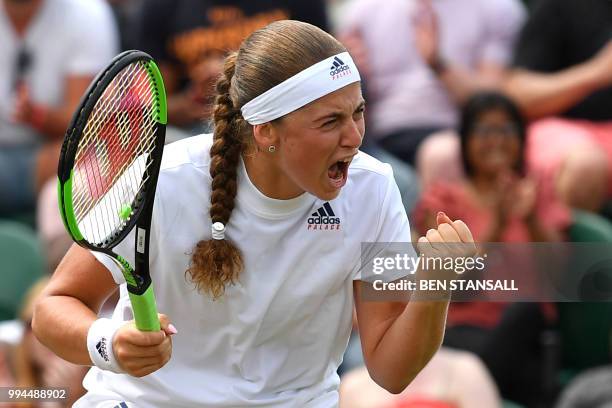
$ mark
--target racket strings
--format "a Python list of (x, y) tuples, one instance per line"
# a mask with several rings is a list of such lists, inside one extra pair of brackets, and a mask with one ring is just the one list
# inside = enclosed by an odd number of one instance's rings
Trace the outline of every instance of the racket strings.
[[(126, 169), (130, 162), (128, 157), (119, 149), (125, 148), (116, 137), (120, 138), (122, 134), (129, 131), (128, 114), (120, 111), (110, 116), (106, 114), (115, 99), (114, 94), (124, 95), (126, 91), (125, 81), (115, 81), (105, 93), (96, 107), (85, 129), (84, 136), (81, 146), (85, 147), (94, 144), (93, 151), (82, 149), (81, 152), (87, 152), (87, 159), (96, 158), (98, 169), (93, 166), (84, 166), (88, 170), (100, 170), (100, 177), (93, 177), (89, 175), (88, 180), (93, 188), (93, 192), (98, 195), (102, 193), (115, 181), (110, 176), (111, 172), (116, 176)], [(88, 191), (84, 189), (80, 197), (85, 203), (88, 198)], [(136, 148), (133, 152), (141, 153), (144, 149)], [(139, 92), (143, 84), (136, 88)], [(150, 105), (150, 100), (142, 103)], [(118, 79), (126, 78), (125, 74)], [(117, 169), (117, 163), (122, 166)], [(104, 138), (100, 138), (101, 131)], [(107, 115), (106, 119), (101, 115)], [(114, 164), (112, 169), (110, 163)]]
[[(153, 142), (151, 138), (142, 138), (143, 141), (149, 140), (149, 144), (136, 144), (129, 139), (130, 135), (143, 132), (138, 129), (129, 129), (128, 126), (134, 126), (134, 123), (130, 123), (130, 116), (133, 116), (134, 112), (122, 112), (114, 118), (116, 122), (116, 129), (111, 129), (117, 138), (115, 143), (105, 145), (107, 151), (100, 156), (108, 160), (102, 160), (102, 171), (107, 181), (109, 172), (114, 175), (123, 174), (121, 178), (111, 179), (111, 183), (117, 183), (119, 189), (115, 189), (114, 194), (108, 195), (104, 203), (106, 216), (101, 218), (107, 222), (100, 236), (106, 236), (112, 230), (117, 228), (116, 224), (122, 221), (115, 215), (125, 211), (124, 207), (132, 202), (133, 198), (140, 189), (142, 183), (137, 183), (144, 173), (143, 167), (144, 161), (134, 163), (124, 150), (130, 143), (137, 147), (131, 152), (136, 157), (152, 148)], [(121, 163), (120, 167), (111, 164), (109, 157), (115, 158), (115, 163)], [(121, 92), (125, 92), (125, 84), (121, 83), (118, 87)], [(140, 117), (153, 118), (151, 114), (147, 112)], [(116, 193), (121, 191), (121, 197)], [(126, 219), (122, 217), (124, 225)], [(135, 89), (142, 87), (143, 83)], [(127, 212), (131, 212), (128, 206)], [(108, 222), (114, 218), (114, 222)]]
[[(115, 179), (112, 189), (92, 208), (93, 216), (88, 216), (89, 226), (89, 231), (97, 231), (98, 233), (92, 235), (98, 241), (102, 241), (103, 237), (107, 237), (122, 226), (125, 226), (128, 219), (135, 209), (135, 206), (133, 202), (136, 195), (148, 178), (146, 177), (147, 155), (140, 155), (140, 160), (135, 161), (127, 168), (123, 167), (118, 171), (123, 173), (119, 178)], [(152, 150), (145, 145), (144, 147), (136, 151), (136, 156), (142, 151)], [(101, 222), (105, 224), (101, 226), (96, 224)]]
[(159, 112), (159, 106), (153, 84), (144, 62), (138, 62), (125, 67), (112, 81), (96, 103), (86, 124), (78, 149), (75, 162), (75, 175), (73, 179), (73, 206), (75, 215), (84, 236), (90, 243), (101, 244), (124, 226), (134, 210), (134, 201), (138, 193), (149, 178), (148, 167), (153, 163), (149, 158), (155, 146), (156, 126), (156, 117)]

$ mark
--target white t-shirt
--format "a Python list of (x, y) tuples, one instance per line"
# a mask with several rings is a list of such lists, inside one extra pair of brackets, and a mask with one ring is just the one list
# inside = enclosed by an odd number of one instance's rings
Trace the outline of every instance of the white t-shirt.
[(15, 97), (13, 83), (18, 53), (23, 43), (31, 57), (29, 72), (25, 78), (30, 90), (30, 96), (35, 103), (56, 107), (63, 102), (65, 78), (72, 75), (94, 75), (108, 64), (118, 50), (118, 35), (112, 12), (106, 2), (99, 0), (44, 0), (39, 10), (28, 27), (23, 40), (18, 37), (5, 11), (4, 7), (0, 7), (0, 40), (3, 55), (0, 59), (0, 145), (34, 144), (39, 137), (33, 129), (24, 125), (17, 125), (11, 122), (10, 118), (14, 108)]
[[(238, 174), (238, 192), (226, 234), (242, 251), (245, 267), (236, 285), (227, 287), (225, 295), (217, 301), (198, 293), (184, 277), (195, 243), (211, 237), (209, 154), (212, 135), (200, 135), (166, 146), (157, 189), (150, 243), (150, 268), (159, 311), (169, 316), (179, 333), (173, 337), (173, 354), (169, 364), (142, 379), (92, 368), (83, 382), (93, 400), (106, 398), (135, 403), (139, 407), (308, 407), (327, 408), (337, 406), (339, 379), (336, 372), (347, 344), (351, 328), (353, 301), (353, 280), (359, 279), (361, 242), (410, 242), (409, 224), (390, 167), (363, 153), (357, 155), (350, 166), (347, 184), (336, 199), (327, 203), (307, 193), (290, 200), (277, 200), (266, 197), (251, 183), (241, 162)], [(113, 318), (131, 319), (126, 287), (121, 285), (121, 296)], [(131, 262), (134, 257), (134, 241), (132, 233), (115, 250)], [(95, 254), (112, 272), (116, 283), (124, 283), (123, 275), (105, 255)], [(314, 228), (313, 219), (319, 216), (328, 218), (328, 228)], [(390, 280), (402, 277), (389, 275), (384, 278)]]

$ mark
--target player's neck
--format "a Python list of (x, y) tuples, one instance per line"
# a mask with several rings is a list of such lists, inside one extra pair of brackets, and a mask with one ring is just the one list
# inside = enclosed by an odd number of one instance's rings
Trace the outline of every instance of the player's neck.
[(243, 158), (248, 176), (254, 186), (263, 194), (267, 197), (280, 200), (285, 200), (297, 197), (305, 192), (301, 189), (290, 180), (276, 165), (273, 160), (268, 160), (264, 155), (255, 153), (254, 155), (244, 155)]

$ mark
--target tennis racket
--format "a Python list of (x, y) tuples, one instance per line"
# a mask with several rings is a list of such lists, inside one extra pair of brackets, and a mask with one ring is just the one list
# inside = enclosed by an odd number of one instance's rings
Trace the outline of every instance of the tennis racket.
[[(167, 117), (165, 90), (159, 69), (150, 56), (144, 52), (132, 50), (118, 55), (91, 83), (71, 121), (63, 142), (58, 168), (58, 195), (60, 211), (65, 226), (74, 241), (82, 247), (103, 253), (111, 257), (121, 269), (126, 281), (137, 328), (144, 331), (155, 331), (160, 329), (152, 283), (149, 272), (149, 235), (156, 186), (163, 150)], [(124, 239), (135, 227), (135, 266), (111, 250)]]

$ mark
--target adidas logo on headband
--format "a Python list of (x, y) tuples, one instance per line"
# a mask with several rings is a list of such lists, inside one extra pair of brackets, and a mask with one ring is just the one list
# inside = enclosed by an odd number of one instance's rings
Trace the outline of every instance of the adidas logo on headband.
[(342, 61), (337, 55), (333, 60), (333, 64), (331, 68), (330, 77), (331, 75), (333, 80), (337, 79), (343, 76), (349, 75), (351, 74), (351, 70), (349, 66)]

